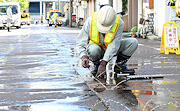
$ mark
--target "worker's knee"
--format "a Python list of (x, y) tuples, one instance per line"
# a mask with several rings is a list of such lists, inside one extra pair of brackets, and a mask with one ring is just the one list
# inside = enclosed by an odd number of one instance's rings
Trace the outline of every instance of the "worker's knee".
[(99, 45), (95, 44), (90, 44), (92, 45), (89, 45), (87, 49), (87, 53), (91, 61), (97, 61), (101, 59), (102, 57), (103, 52), (104, 54), (103, 50)]
[(122, 53), (124, 55), (128, 56), (132, 56), (133, 52), (134, 53), (138, 46), (138, 42), (136, 38), (129, 38), (122, 40), (120, 50), (119, 49), (118, 53)]
[(134, 38), (132, 38), (132, 41), (131, 41), (133, 45), (137, 48), (138, 44), (138, 40)]
[(126, 47), (129, 46), (127, 47), (131, 46), (129, 47), (134, 47), (136, 49), (138, 46), (138, 40), (135, 38), (127, 38), (127, 40), (126, 38), (124, 42)]

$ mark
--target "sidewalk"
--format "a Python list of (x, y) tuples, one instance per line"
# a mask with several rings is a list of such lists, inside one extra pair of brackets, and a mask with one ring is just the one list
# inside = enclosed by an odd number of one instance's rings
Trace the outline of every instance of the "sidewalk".
[[(153, 34), (147, 34), (147, 38), (146, 39), (152, 40), (156, 40), (161, 41), (161, 37), (158, 36)], [(131, 32), (123, 32), (123, 36), (125, 36), (128, 37), (126, 36), (131, 37)], [(82, 26), (77, 27), (81, 29), (82, 29)]]
[[(147, 39), (152, 40), (156, 40), (161, 41), (161, 37), (158, 36), (153, 34), (147, 34), (146, 40)], [(131, 37), (131, 32), (123, 32), (123, 36), (130, 37)]]
[(156, 40), (161, 41), (161, 37), (151, 34), (148, 34), (147, 37), (147, 39), (152, 40)]

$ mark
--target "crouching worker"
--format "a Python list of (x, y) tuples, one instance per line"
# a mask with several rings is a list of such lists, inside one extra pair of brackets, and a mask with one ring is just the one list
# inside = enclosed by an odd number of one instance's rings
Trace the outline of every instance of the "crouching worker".
[(120, 72), (125, 73), (134, 74), (134, 69), (129, 69), (125, 66), (124, 65), (132, 55), (134, 53), (138, 46), (138, 42), (136, 38), (130, 38), (122, 39), (122, 34), (124, 26), (124, 23), (120, 16), (116, 14), (116, 11), (110, 6), (104, 6), (97, 12), (93, 12), (92, 16), (87, 19), (77, 38), (76, 43), (77, 47), (77, 51), (79, 55), (79, 58), (83, 59), (82, 60), (82, 66), (85, 68), (90, 68), (89, 61), (92, 61), (94, 65), (94, 69), (90, 72), (97, 78), (98, 77), (102, 77), (107, 74), (106, 73), (106, 66), (109, 61), (115, 56), (117, 56), (116, 64), (114, 68), (114, 71), (118, 73)]

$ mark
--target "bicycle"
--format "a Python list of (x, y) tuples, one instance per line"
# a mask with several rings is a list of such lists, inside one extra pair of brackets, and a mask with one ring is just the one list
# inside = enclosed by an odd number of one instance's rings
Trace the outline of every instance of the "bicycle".
[(147, 20), (149, 19), (146, 19), (142, 18), (147, 16), (145, 16), (141, 14), (139, 14), (143, 17), (141, 18), (140, 19), (139, 24), (143, 25), (142, 26), (141, 28), (140, 26), (140, 38), (142, 36), (144, 40), (147, 36), (148, 31), (149, 29), (147, 25), (146, 27), (146, 23), (151, 21)]

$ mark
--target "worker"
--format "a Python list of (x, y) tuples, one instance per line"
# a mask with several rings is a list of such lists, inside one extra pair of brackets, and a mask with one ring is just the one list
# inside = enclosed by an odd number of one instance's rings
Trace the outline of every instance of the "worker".
[(43, 16), (41, 16), (41, 25), (43, 25)]
[(7, 27), (9, 33), (10, 31), (10, 26), (12, 18), (12, 6), (11, 3), (7, 9)]
[(57, 26), (57, 20), (59, 16), (58, 15), (57, 11), (56, 10), (52, 17), (53, 19), (54, 17), (54, 22), (56, 28)]
[(106, 76), (106, 66), (109, 61), (115, 56), (117, 56), (116, 64), (114, 68), (114, 72), (120, 73), (125, 73), (134, 74), (135, 70), (134, 69), (130, 69), (125, 66), (125, 64), (128, 60), (133, 54), (137, 48), (138, 46), (138, 42), (136, 38), (130, 38), (122, 39), (122, 34), (124, 26), (124, 23), (120, 16), (116, 14), (116, 11), (110, 6), (104, 6), (97, 12), (93, 12), (92, 16), (87, 19), (77, 38), (76, 42), (77, 46), (77, 50), (79, 57), (82, 61), (82, 66), (85, 68), (90, 68), (89, 61), (93, 61), (92, 62), (94, 66), (91, 72), (93, 76), (97, 77), (96, 78), (100, 77), (104, 77), (105, 74)]
[[(166, 5), (169, 6), (170, 6), (170, 13), (169, 18), (170, 22), (176, 22), (177, 26), (178, 24), (178, 30), (180, 35), (180, 27), (179, 29), (180, 25), (180, 19), (177, 15), (176, 17), (175, 6), (175, 4), (177, 0), (165, 0)], [(180, 42), (180, 37), (179, 40)]]
[(45, 18), (46, 20), (47, 26), (49, 26), (49, 23), (50, 15), (48, 11), (47, 14)]
[(27, 18), (28, 17), (26, 13), (25, 12), (24, 10), (21, 15), (21, 18)]

